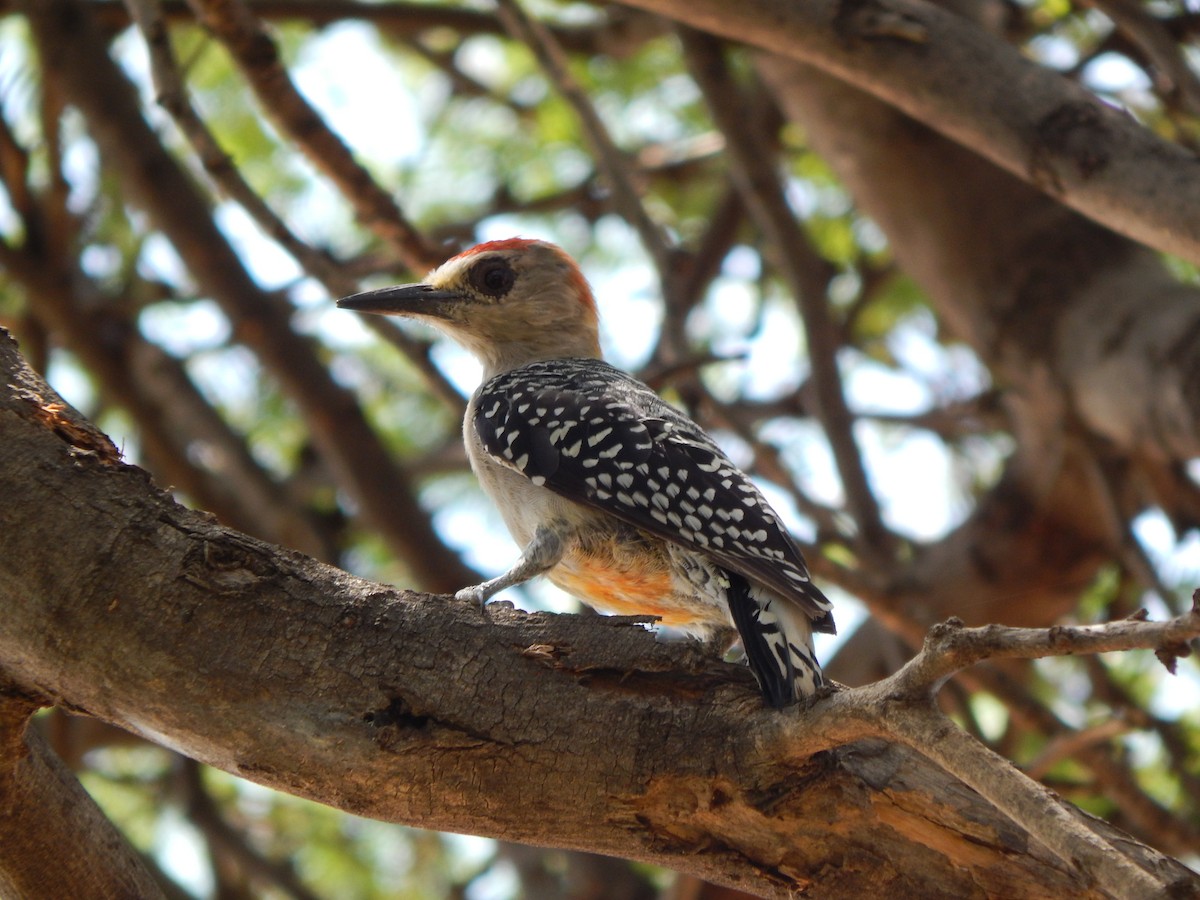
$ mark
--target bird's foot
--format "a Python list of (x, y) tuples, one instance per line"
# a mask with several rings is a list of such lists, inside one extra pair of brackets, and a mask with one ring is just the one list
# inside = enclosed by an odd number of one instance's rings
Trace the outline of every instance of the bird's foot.
[(484, 583), (463, 588), (456, 592), (454, 596), (457, 601), (473, 603), (481, 609), (485, 607), (491, 595), (486, 589)]

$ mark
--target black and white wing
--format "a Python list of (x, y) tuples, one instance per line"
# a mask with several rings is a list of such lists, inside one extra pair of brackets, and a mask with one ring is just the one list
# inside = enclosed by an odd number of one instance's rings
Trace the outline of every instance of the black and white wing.
[(722, 566), (797, 602), (817, 631), (834, 632), (830, 601), (812, 584), (801, 552), (759, 490), (696, 424), (669, 405), (641, 382), (598, 359), (569, 359), (529, 364), (490, 379), (477, 394), (473, 426), (483, 446), (493, 458), (552, 491), (615, 516), (654, 535), (705, 554)]

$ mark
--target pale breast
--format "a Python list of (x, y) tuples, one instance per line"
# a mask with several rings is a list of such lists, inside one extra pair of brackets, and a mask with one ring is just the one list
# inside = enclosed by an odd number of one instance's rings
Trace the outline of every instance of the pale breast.
[(607, 517), (580, 504), (563, 498), (547, 488), (533, 484), (526, 476), (496, 461), (484, 448), (472, 424), (474, 413), (474, 398), (467, 409), (463, 430), (464, 442), (471, 466), (483, 490), (494, 503), (515, 541), (523, 548), (531, 541), (539, 525), (561, 524), (566, 530), (573, 531), (584, 529)]

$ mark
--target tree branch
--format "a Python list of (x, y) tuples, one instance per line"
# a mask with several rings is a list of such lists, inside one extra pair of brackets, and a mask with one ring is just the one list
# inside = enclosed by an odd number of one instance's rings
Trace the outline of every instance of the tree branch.
[(1192, 655), (1188, 643), (1200, 635), (1200, 611), (1195, 602), (1200, 595), (1198, 590), (1191, 611), (1182, 616), (1162, 623), (1135, 618), (1098, 625), (1074, 626), (1056, 626), (1049, 628), (1016, 628), (999, 625), (965, 629), (959, 619), (951, 619), (931, 629), (921, 652), (892, 677), (897, 685), (897, 696), (915, 698), (931, 695), (954, 673), (985, 659), (1034, 659), (1055, 656), (1091, 654), (1138, 649), (1152, 649), (1170, 672), (1175, 673), (1175, 659)]
[[(95, 715), (238, 775), (357, 813), (392, 821), (647, 860), (779, 898), (806, 889), (825, 897), (871, 896), (883, 888), (914, 895), (1058, 893), (1089, 897), (1120, 896), (1118, 874), (1131, 866), (1148, 872), (1155, 887), (1200, 884), (1188, 870), (1091, 819), (1078, 820), (1116, 856), (1090, 877), (1057, 856), (1084, 838), (1077, 834), (1060, 847), (1062, 823), (1015, 821), (985, 797), (1013, 792), (989, 780), (986, 765), (962, 774), (986, 789), (977, 794), (924, 758), (928, 751), (890, 712), (917, 708), (912, 685), (931, 691), (945, 666), (920, 666), (867, 688), (840, 691), (811, 707), (779, 713), (763, 707), (747, 670), (707, 657), (696, 645), (658, 642), (636, 620), (520, 613), (499, 602), (485, 608), (388, 589), (225, 529), (158, 491), (21, 363), (10, 340), (0, 342), (0, 597), (7, 614), (0, 636), (0, 667), (26, 691)], [(1089, 646), (1172, 644), (1200, 632), (1194, 617), (1171, 624), (1119, 623), (1106, 645), (1089, 630), (1077, 639)], [(924, 725), (954, 728), (931, 709)], [(913, 749), (878, 741), (879, 736), (913, 743)], [(940, 764), (960, 765), (935, 747)]]
[[(1000, 626), (966, 629), (956, 619), (932, 628), (921, 652), (897, 673), (875, 684), (834, 695), (814, 713), (841, 718), (870, 717), (886, 736), (906, 744), (978, 792), (1071, 867), (1096, 878), (1098, 886), (1106, 895), (1131, 898), (1155, 896), (1168, 885), (1147, 861), (1115, 852), (1113, 837), (1099, 834), (1075, 810), (957, 727), (932, 705), (933, 696), (951, 674), (984, 659), (1033, 658), (1151, 648), (1173, 673), (1175, 658), (1191, 655), (1187, 643), (1200, 637), (1200, 608), (1196, 604), (1188, 614), (1160, 624), (1134, 619), (1094, 626), (1025, 629)], [(803, 742), (795, 721), (782, 720), (780, 746), (789, 747)], [(805, 732), (813, 723), (804, 722)]]
[(394, 253), (414, 271), (423, 272), (443, 261), (446, 254), (431, 246), (405, 215), (393, 197), (375, 182), (369, 171), (355, 160), (350, 150), (296, 87), (282, 63), (274, 38), (264, 27), (252, 9), (240, 0), (188, 0), (198, 18), (222, 43), (231, 55), (259, 100), (263, 110), (283, 133), (289, 136), (314, 167), (332, 181), (351, 204), (360, 222), (387, 243)]
[[(350, 273), (325, 250), (316, 248), (301, 239), (248, 183), (230, 155), (225, 152), (192, 103), (172, 47), (160, 0), (128, 0), (128, 6), (146, 44), (159, 105), (172, 117), (219, 191), (242, 207), (267, 235), (289, 254), (334, 297), (345, 296), (358, 290), (359, 286)], [(433, 364), (428, 355), (428, 348), (382, 317), (366, 317), (363, 323), (386, 341), (399, 349), (418, 370), (432, 391), (461, 417), (466, 404), (450, 381)], [(421, 258), (411, 257), (410, 262), (421, 263)]]
[(497, 14), (513, 37), (526, 45), (559, 93), (575, 112), (586, 141), (613, 194), (614, 207), (636, 232), (656, 268), (668, 305), (673, 301), (677, 279), (673, 260), (675, 248), (662, 226), (651, 217), (634, 185), (628, 157), (616, 145), (587, 94), (571, 74), (565, 55), (549, 30), (537, 20), (527, 15), (517, 0), (498, 0)]
[(785, 4), (756, 0), (732, 7), (723, 0), (622, 0), (624, 5), (652, 11), (705, 31), (807, 63), (876, 96), (1098, 222), (1156, 249), (1200, 263), (1200, 225), (1193, 211), (1200, 207), (1200, 179), (1195, 178), (1196, 156), (1160, 138), (1123, 113), (1105, 105), (1085, 89), (1023, 57), (1020, 52), (964, 18), (923, 0), (875, 0), (855, 4), (829, 0)]
[(831, 448), (848, 507), (859, 530), (858, 550), (865, 556), (883, 561), (892, 555), (896, 537), (885, 527), (853, 431), (854, 418), (844, 396), (838, 361), (842, 340), (829, 308), (826, 288), (835, 271), (815, 250), (788, 205), (774, 155), (763, 152), (773, 143), (757, 121), (746, 112), (749, 104), (726, 66), (722, 44), (711, 36), (685, 27), (679, 33), (685, 56), (694, 77), (705, 96), (712, 118), (725, 136), (731, 174), (755, 223), (771, 245), (773, 254), (800, 311), (806, 334), (815, 411)]
[[(504, 30), (495, 15), (485, 10), (433, 3), (380, 3), (357, 0), (253, 0), (253, 12), (259, 19), (270, 22), (304, 22), (320, 27), (355, 21), (374, 24), (384, 34), (394, 38), (407, 38), (438, 29), (448, 29), (460, 35), (502, 35)], [(553, 25), (551, 31), (566, 50), (590, 55), (605, 52), (620, 56), (634, 51), (646, 41), (661, 35), (666, 29), (656, 17), (625, 10), (616, 10), (601, 20), (589, 23)], [(114, 33), (129, 25), (133, 17), (124, 0), (91, 0), (90, 5), (97, 23)], [(173, 23), (193, 21), (194, 17), (187, 0), (160, 0), (164, 16)]]
[(303, 883), (288, 860), (275, 861), (268, 858), (254, 847), (249, 836), (240, 832), (224, 818), (218, 805), (204, 785), (202, 767), (185, 757), (177, 759), (175, 777), (176, 787), (182, 795), (182, 805), (188, 820), (201, 834), (218, 872), (233, 869), (264, 891), (276, 892), (293, 900), (320, 900)]
[(1093, 0), (1094, 5), (1107, 16), (1149, 62), (1151, 69), (1149, 74), (1159, 90), (1169, 98), (1173, 95), (1184, 109), (1193, 116), (1200, 115), (1200, 81), (1190, 67), (1181, 47), (1170, 33), (1166, 23), (1134, 0)]
[(1091, 828), (1079, 811), (1072, 808), (1046, 788), (1029, 779), (1007, 761), (960, 730), (931, 707), (927, 709), (910, 709), (888, 717), (889, 734), (937, 763), (992, 802), (1002, 812), (1029, 829), (1031, 835), (1082, 877), (1091, 880), (1107, 895), (1126, 898), (1147, 898), (1165, 893), (1166, 886), (1158, 874), (1142, 867), (1142, 862), (1117, 852), (1112, 840)]
[(162, 898), (164, 894), (135, 851), (108, 820), (35, 729), (28, 727), (31, 714), (45, 701), (22, 695), (3, 682), (7, 659), (0, 659), (0, 837), (5, 851), (0, 854), (0, 897), (117, 897)]

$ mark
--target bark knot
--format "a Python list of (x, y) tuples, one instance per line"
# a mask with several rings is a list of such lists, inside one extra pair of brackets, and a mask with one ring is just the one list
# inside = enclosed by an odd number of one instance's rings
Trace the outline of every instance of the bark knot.
[(229, 532), (222, 532), (219, 537), (202, 538), (188, 553), (183, 565), (183, 575), (189, 582), (222, 595), (238, 594), (253, 590), (277, 574), (278, 570), (269, 553), (251, 539)]
[(1035, 123), (1029, 172), (1034, 183), (1045, 190), (1062, 193), (1064, 188), (1057, 165), (1072, 166), (1080, 178), (1087, 180), (1107, 167), (1110, 160), (1108, 145), (1111, 131), (1104, 119), (1102, 108), (1093, 102), (1081, 101), (1061, 104)]

